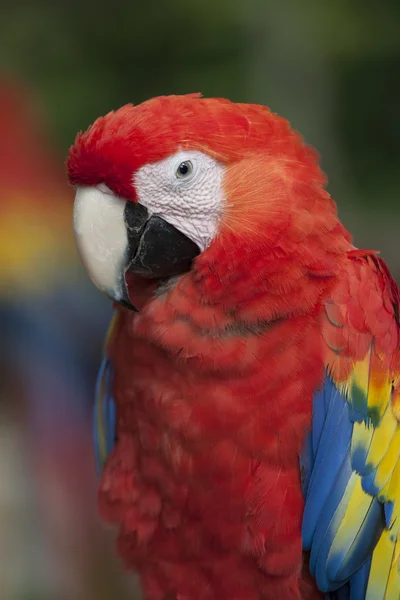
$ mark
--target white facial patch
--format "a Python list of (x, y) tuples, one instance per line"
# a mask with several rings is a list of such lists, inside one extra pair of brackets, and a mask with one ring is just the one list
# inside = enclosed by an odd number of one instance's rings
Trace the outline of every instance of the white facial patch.
[[(155, 215), (160, 217), (175, 227), (198, 245), (201, 251), (208, 247), (215, 235), (224, 201), (223, 185), (224, 165), (200, 151), (179, 151), (174, 155), (156, 163), (145, 165), (135, 174), (133, 182), (135, 186), (139, 202), (147, 208), (150, 216)], [(187, 166), (179, 168), (183, 164)]]
[(115, 195), (104, 184), (96, 187), (86, 187), (78, 188), (75, 199), (74, 210), (74, 228), (78, 249), (83, 263), (93, 283), (102, 291), (115, 300), (119, 300), (122, 296), (122, 267), (124, 258), (128, 245), (127, 231), (124, 220), (124, 213), (126, 202)]

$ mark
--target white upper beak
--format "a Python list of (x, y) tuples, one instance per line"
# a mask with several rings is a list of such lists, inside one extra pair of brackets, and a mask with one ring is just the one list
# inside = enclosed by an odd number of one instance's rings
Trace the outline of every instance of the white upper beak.
[(74, 207), (74, 228), (78, 250), (84, 265), (93, 283), (102, 291), (114, 300), (121, 300), (123, 293), (123, 271), (124, 261), (128, 247), (128, 238), (124, 215), (126, 201), (119, 198), (104, 186), (105, 190), (98, 187), (81, 187), (77, 190)]

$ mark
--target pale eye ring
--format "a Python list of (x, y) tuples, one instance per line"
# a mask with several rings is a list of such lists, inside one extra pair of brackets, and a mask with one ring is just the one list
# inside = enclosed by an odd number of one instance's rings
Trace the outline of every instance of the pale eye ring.
[(186, 161), (181, 162), (177, 168), (175, 173), (177, 178), (178, 178), (182, 179), (187, 178), (192, 174), (193, 170), (193, 164), (190, 160), (186, 160)]

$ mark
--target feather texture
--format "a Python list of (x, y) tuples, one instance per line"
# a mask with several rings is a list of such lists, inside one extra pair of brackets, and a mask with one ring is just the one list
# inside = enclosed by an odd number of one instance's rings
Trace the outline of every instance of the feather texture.
[[(226, 198), (215, 238), (187, 273), (160, 287), (134, 314), (118, 306), (118, 322), (105, 352), (114, 373), (112, 392), (118, 412), (116, 442), (105, 464), (99, 489), (99, 506), (104, 519), (118, 525), (118, 552), (130, 568), (138, 569), (147, 599), (312, 600), (328, 594), (339, 599), (396, 598), (398, 583), (399, 464), (398, 459), (400, 400), (398, 358), (398, 291), (383, 262), (372, 253), (352, 249), (350, 236), (339, 220), (315, 154), (283, 120), (264, 107), (231, 103), (222, 99), (171, 96), (154, 99), (136, 107), (129, 105), (98, 119), (88, 131), (78, 136), (67, 162), (70, 181), (78, 186), (105, 183), (113, 192), (135, 203), (137, 199), (132, 177), (140, 166), (165, 158), (181, 148), (202, 150), (225, 166), (224, 187)], [(106, 366), (100, 381), (109, 392)]]
[[(398, 379), (398, 292), (383, 263), (372, 255), (362, 257), (358, 252), (352, 259), (348, 288), (354, 292), (351, 298), (344, 293), (344, 289), (336, 291), (336, 320), (331, 319), (332, 305), (327, 310), (329, 336), (333, 336), (335, 327), (345, 345), (341, 352), (336, 350), (329, 358), (328, 371), (322, 391), (315, 394), (314, 400), (312, 432), (308, 437), (313, 441), (311, 454), (307, 444), (303, 461), (306, 484), (304, 491), (306, 501), (303, 522), (303, 549), (311, 551), (310, 567), (320, 589), (327, 592), (332, 592), (350, 582), (350, 597), (388, 600), (400, 598), (399, 528), (400, 489), (397, 482), (400, 469), (399, 439), (400, 423), (394, 411), (393, 399)], [(370, 344), (364, 355), (360, 351), (366, 340)], [(348, 301), (352, 304), (351, 311), (347, 310)], [(331, 347), (338, 348), (335, 342)]]
[[(116, 407), (113, 392), (114, 370), (106, 355), (105, 354), (102, 361), (97, 380), (96, 385), (93, 421), (93, 436), (95, 456), (97, 471), (100, 477), (107, 459), (114, 446), (116, 434)], [(110, 325), (106, 338), (105, 349), (107, 348), (115, 332), (118, 315), (115, 314)]]

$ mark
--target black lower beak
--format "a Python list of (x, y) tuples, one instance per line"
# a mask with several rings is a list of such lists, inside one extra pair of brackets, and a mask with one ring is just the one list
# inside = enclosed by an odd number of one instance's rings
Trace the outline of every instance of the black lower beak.
[[(165, 280), (169, 278), (189, 271), (195, 257), (199, 255), (200, 251), (199, 247), (182, 232), (159, 216), (150, 216), (146, 208), (142, 205), (135, 203), (127, 202), (124, 215), (125, 222), (128, 234), (128, 250), (125, 265), (124, 278), (127, 274), (136, 275), (148, 279), (156, 279)], [(121, 304), (134, 308), (130, 302), (127, 290), (126, 295)]]

